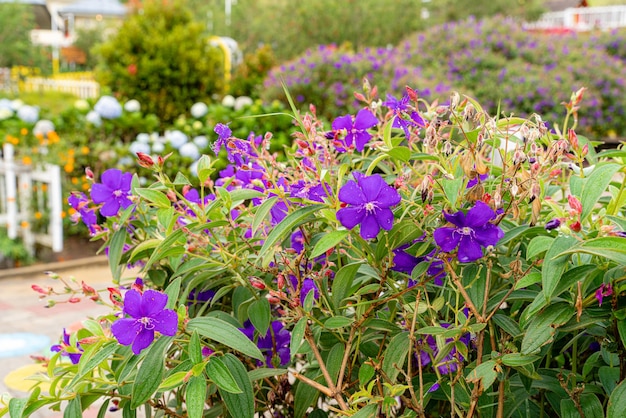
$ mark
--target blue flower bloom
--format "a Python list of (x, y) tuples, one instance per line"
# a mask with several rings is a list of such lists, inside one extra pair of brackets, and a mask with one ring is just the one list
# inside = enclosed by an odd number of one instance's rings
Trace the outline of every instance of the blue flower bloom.
[(102, 96), (97, 102), (94, 107), (95, 112), (100, 116), (105, 119), (114, 119), (119, 118), (122, 114), (122, 106), (115, 97), (109, 96)]

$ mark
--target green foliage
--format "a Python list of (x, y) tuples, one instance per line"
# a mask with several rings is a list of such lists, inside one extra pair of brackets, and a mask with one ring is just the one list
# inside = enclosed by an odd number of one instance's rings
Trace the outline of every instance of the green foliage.
[(30, 30), (35, 28), (34, 16), (31, 10), (31, 6), (26, 4), (21, 4), (17, 1), (13, 2), (9, 1), (0, 3), (0, 67), (10, 67), (20, 65), (34, 67), (45, 67), (45, 62), (48, 60), (42, 47), (33, 46), (30, 40)]
[(236, 67), (229, 90), (230, 94), (236, 96), (251, 96), (255, 97), (259, 95), (263, 80), (271, 68), (275, 66), (277, 62), (271, 47), (266, 44), (251, 52), (244, 55), (243, 63)]
[(98, 27), (96, 28), (78, 28), (76, 32), (77, 37), (73, 44), (75, 46), (85, 53), (86, 60), (84, 67), (91, 70), (96, 67), (99, 58), (95, 50), (96, 46), (104, 41), (104, 27)]
[(98, 48), (98, 52), (103, 61), (97, 72), (98, 79), (124, 100), (133, 99), (140, 101), (147, 113), (154, 113), (164, 122), (170, 122), (195, 102), (208, 99), (214, 94), (219, 94), (223, 86), (223, 65), (221, 61), (221, 54), (217, 49), (210, 46), (202, 25), (194, 21), (190, 10), (184, 7), (180, 1), (164, 2), (154, 0), (146, 2), (142, 11), (126, 18), (116, 35)]

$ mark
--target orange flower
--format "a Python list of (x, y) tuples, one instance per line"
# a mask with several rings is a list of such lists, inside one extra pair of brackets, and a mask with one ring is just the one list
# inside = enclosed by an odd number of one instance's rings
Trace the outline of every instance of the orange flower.
[(32, 158), (28, 156), (24, 156), (22, 159), (22, 163), (25, 165), (31, 165), (32, 163)]
[(20, 134), (23, 136), (29, 135), (28, 134), (29, 132), (27, 128), (23, 128), (20, 130)]
[(42, 213), (40, 212), (35, 212), (34, 215), (35, 219), (40, 220), (42, 217)]

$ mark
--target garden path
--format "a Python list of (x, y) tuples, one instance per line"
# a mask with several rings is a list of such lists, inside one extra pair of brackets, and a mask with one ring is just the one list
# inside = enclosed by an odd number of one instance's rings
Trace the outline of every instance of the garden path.
[[(79, 283), (83, 281), (98, 290), (111, 286), (111, 276), (106, 259), (103, 255), (56, 263), (44, 264), (9, 270), (0, 270), (0, 313), (2, 317), (0, 321), (0, 394), (7, 392), (16, 397), (26, 397), (28, 384), (23, 375), (28, 375), (34, 366), (30, 355), (47, 356), (51, 355), (49, 349), (52, 344), (57, 344), (64, 328), (70, 330), (79, 327), (82, 320), (110, 312), (109, 308), (84, 298), (80, 303), (60, 303), (51, 308), (46, 308), (46, 302), (39, 299), (38, 294), (31, 289), (31, 285), (36, 284), (44, 288), (50, 286), (62, 290), (63, 284), (46, 276), (45, 271), (54, 271), (66, 280), (73, 276)], [(31, 416), (34, 418), (61, 418), (63, 413), (42, 410)], [(98, 408), (94, 407), (84, 413), (84, 418), (96, 417)], [(121, 412), (106, 414), (107, 418), (121, 416)], [(129, 275), (136, 273), (130, 270)]]

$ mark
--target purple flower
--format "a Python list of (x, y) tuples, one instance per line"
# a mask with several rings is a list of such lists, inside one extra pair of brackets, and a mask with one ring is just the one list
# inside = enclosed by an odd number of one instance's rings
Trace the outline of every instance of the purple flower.
[(545, 229), (547, 230), (551, 230), (555, 229), (559, 227), (561, 223), (560, 219), (556, 218), (554, 218), (546, 223), (545, 225)]
[(219, 123), (214, 127), (214, 131), (218, 134), (218, 139), (213, 145), (214, 154), (218, 154), (222, 146), (225, 146), (228, 140), (232, 135), (232, 130), (226, 125)]
[[(300, 290), (300, 301), (301, 305), (304, 305), (304, 302), (307, 296), (310, 292), (314, 292), (314, 300), (318, 300), (319, 296), (319, 291), (314, 281), (310, 278), (305, 278), (302, 283)], [(297, 294), (298, 285), (298, 281), (297, 277), (293, 275), (288, 275), (294, 290), (295, 290)]]
[(387, 101), (382, 104), (386, 106), (394, 112), (395, 116), (393, 122), (392, 127), (396, 128), (400, 128), (404, 131), (406, 138), (409, 138), (409, 126), (424, 126), (425, 124), (419, 113), (410, 109), (408, 105), (410, 99), (408, 95), (405, 95), (399, 100), (388, 94)]
[(89, 200), (84, 193), (77, 193), (75, 192), (70, 195), (68, 199), (69, 206), (77, 211), (76, 221), (80, 218), (85, 225), (89, 228), (90, 233), (94, 234), (96, 231), (95, 225), (97, 224), (97, 217), (93, 209), (89, 208)]
[[(442, 286), (445, 273), (443, 262), (435, 257), (435, 249), (425, 256), (416, 257), (406, 251), (412, 244), (408, 243), (393, 250), (394, 257), (392, 270), (405, 273), (410, 275), (415, 267), (422, 262), (430, 263), (426, 272), (429, 277), (433, 278), (433, 282), (435, 285)], [(413, 286), (417, 283), (413, 280), (409, 280), (408, 284), (409, 288)], [(414, 242), (423, 241), (420, 239)]]
[(133, 203), (129, 200), (132, 177), (132, 173), (124, 173), (118, 169), (108, 169), (102, 174), (101, 179), (102, 183), (94, 183), (91, 190), (91, 197), (94, 203), (98, 204), (103, 203), (99, 213), (106, 217), (116, 216), (121, 208), (125, 209)]
[[(286, 329), (281, 321), (273, 321), (270, 328), (264, 336), (259, 336), (256, 343), (259, 349), (265, 354), (267, 367), (272, 368), (287, 365), (290, 361), (290, 343), (291, 337), (290, 332)], [(255, 329), (248, 319), (241, 330), (251, 341), (254, 341)]]
[(153, 290), (147, 290), (142, 294), (134, 289), (125, 293), (123, 313), (130, 316), (118, 319), (111, 325), (111, 331), (121, 345), (132, 345), (132, 352), (137, 355), (154, 341), (155, 330), (164, 335), (172, 336), (176, 334), (178, 323), (178, 316), (173, 310), (165, 309), (168, 298), (166, 294)]
[(460, 262), (471, 262), (480, 259), (483, 255), (481, 247), (495, 246), (500, 239), (504, 236), (504, 232), (497, 226), (488, 222), (496, 217), (496, 213), (485, 203), (481, 201), (477, 201), (474, 207), (469, 210), (466, 215), (462, 210), (452, 215), (444, 211), (444, 217), (455, 227), (445, 227), (439, 228), (434, 231), (434, 239), (443, 252), (450, 252), (458, 247), (458, 253), (457, 257)]
[(466, 187), (467, 189), (471, 188), (477, 184), (478, 184), (479, 180), (481, 181), (479, 182), (483, 182), (488, 179), (489, 175), (486, 173), (487, 174), (482, 174), (478, 176), (475, 177), (469, 181)]
[(54, 352), (60, 352), (62, 356), (68, 356), (72, 364), (78, 364), (82, 355), (83, 349), (78, 346), (78, 344), (75, 346), (71, 345), (70, 339), (70, 335), (66, 331), (66, 329), (63, 329), (63, 341), (59, 344), (51, 346), (50, 350)]
[(350, 146), (354, 143), (356, 148), (359, 152), (363, 151), (365, 144), (371, 139), (372, 135), (366, 130), (375, 126), (378, 122), (377, 118), (367, 109), (362, 109), (357, 114), (354, 120), (353, 120), (351, 115), (345, 115), (335, 119), (332, 124), (332, 129), (336, 131), (344, 129), (346, 130), (345, 145)]
[(603, 298), (609, 296), (613, 294), (613, 290), (611, 284), (603, 284), (596, 290), (595, 295), (596, 299), (598, 300), (599, 306), (601, 306), (603, 302)]
[(389, 231), (392, 227), (394, 215), (390, 208), (400, 202), (401, 198), (396, 189), (386, 184), (383, 178), (378, 174), (367, 176), (355, 171), (354, 176), (357, 182), (350, 180), (340, 189), (338, 197), (340, 201), (349, 205), (339, 210), (336, 215), (341, 224), (348, 229), (354, 228), (357, 224), (361, 224), (360, 234), (363, 239), (371, 239), (377, 236), (381, 228)]
[[(435, 338), (431, 335), (425, 335), (423, 338), (417, 341), (418, 348), (415, 357), (419, 356), (421, 365), (422, 367), (431, 363), (431, 361), (437, 357), (439, 350)], [(464, 361), (464, 357), (453, 347), (446, 356), (442, 358), (440, 362), (435, 365), (437, 368), (440, 374), (445, 375), (451, 374), (456, 372), (460, 363)], [(470, 334), (465, 334), (460, 337), (458, 341), (462, 343), (466, 346), (469, 346), (470, 340)], [(446, 339), (446, 344), (450, 344), (454, 342), (453, 338)], [(449, 328), (450, 324), (444, 323), (440, 323), (443, 328)]]

